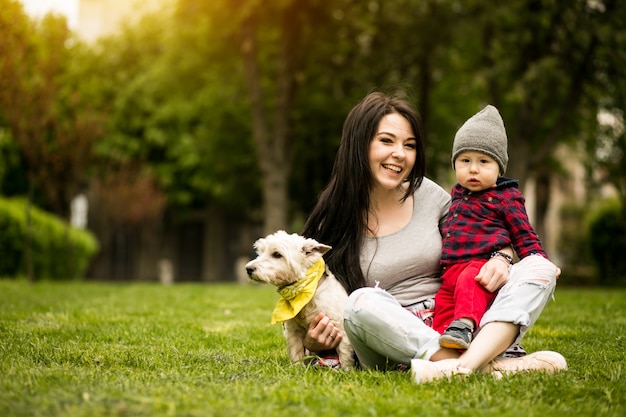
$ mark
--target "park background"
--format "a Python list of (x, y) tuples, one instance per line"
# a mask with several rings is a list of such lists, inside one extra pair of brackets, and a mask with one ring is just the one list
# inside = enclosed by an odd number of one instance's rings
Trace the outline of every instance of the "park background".
[[(0, 0), (0, 192), (5, 222), (19, 225), (0, 236), (0, 276), (27, 276), (30, 280), (80, 278), (95, 280), (186, 282), (245, 281), (242, 264), (253, 256), (251, 245), (257, 237), (279, 229), (298, 231), (330, 174), (345, 115), (357, 101), (374, 89), (407, 91), (423, 118), (426, 132), (427, 174), (448, 189), (454, 181), (449, 157), (453, 135), (462, 122), (489, 102), (501, 110), (508, 130), (510, 160), (507, 176), (520, 179), (531, 219), (551, 257), (564, 269), (560, 285), (623, 285), (626, 274), (626, 174), (624, 114), (626, 107), (626, 5), (616, 0), (515, 0), (510, 2), (426, 0), (357, 1), (353, 0), (136, 0), (72, 0), (44, 15), (43, 0)], [(43, 228), (37, 220), (35, 209), (63, 220), (67, 228)], [(77, 258), (75, 268), (54, 268), (56, 263)], [(89, 236), (73, 237), (76, 228)]]
[[(625, 209), (626, 5), (609, 0), (514, 0), (505, 2), (476, 0), (22, 0), (0, 0), (0, 278), (0, 416), (481, 416), (623, 416), (625, 411), (624, 356), (625, 297), (626, 245)], [(328, 178), (346, 114), (369, 90), (406, 89), (425, 120), (429, 176), (448, 188), (452, 183), (450, 152), (453, 135), (462, 122), (488, 102), (502, 111), (509, 134), (509, 176), (521, 179), (531, 218), (552, 257), (564, 269), (554, 297), (522, 343), (528, 351), (555, 350), (567, 357), (569, 370), (553, 375), (534, 373), (510, 375), (498, 380), (483, 374), (417, 386), (405, 372), (343, 372), (290, 365), (280, 327), (268, 324), (277, 295), (269, 286), (237, 284), (256, 237), (279, 228), (297, 231)]]

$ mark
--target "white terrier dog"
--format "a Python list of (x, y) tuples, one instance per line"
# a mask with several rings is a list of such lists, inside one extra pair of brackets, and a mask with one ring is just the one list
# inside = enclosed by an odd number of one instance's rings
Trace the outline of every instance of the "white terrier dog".
[[(246, 270), (250, 279), (276, 286), (281, 297), (272, 315), (272, 324), (284, 321), (284, 331), (290, 360), (295, 363), (301, 363), (306, 354), (303, 342), (311, 321), (320, 312), (324, 313), (344, 335), (343, 310), (348, 297), (347, 292), (334, 276), (325, 266), (322, 255), (332, 248), (297, 234), (289, 234), (282, 230), (255, 241), (254, 248), (258, 257), (246, 264)], [(347, 370), (354, 368), (354, 351), (345, 335), (337, 348), (342, 369)]]

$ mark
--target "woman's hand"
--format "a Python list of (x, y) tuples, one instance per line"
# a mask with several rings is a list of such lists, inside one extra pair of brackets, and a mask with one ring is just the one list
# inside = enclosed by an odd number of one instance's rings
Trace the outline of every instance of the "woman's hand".
[(337, 327), (331, 323), (329, 318), (324, 313), (319, 313), (312, 321), (305, 336), (304, 343), (305, 348), (312, 352), (321, 352), (334, 349), (338, 346), (343, 337), (343, 335)]
[(489, 292), (494, 292), (500, 289), (508, 281), (509, 269), (508, 262), (501, 258), (493, 258), (484, 264), (475, 279), (478, 282)]

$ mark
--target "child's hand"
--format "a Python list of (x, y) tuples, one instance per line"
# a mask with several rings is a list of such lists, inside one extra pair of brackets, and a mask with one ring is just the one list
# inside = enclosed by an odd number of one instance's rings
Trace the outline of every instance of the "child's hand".
[(494, 292), (500, 289), (508, 281), (509, 269), (507, 264), (498, 259), (491, 259), (483, 265), (475, 279), (478, 282), (489, 292)]

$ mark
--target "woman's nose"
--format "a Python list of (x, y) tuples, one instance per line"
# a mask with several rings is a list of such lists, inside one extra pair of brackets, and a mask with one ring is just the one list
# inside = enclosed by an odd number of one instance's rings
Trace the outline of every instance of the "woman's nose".
[(392, 153), (392, 157), (401, 158), (403, 158), (405, 155), (404, 147), (402, 146), (396, 146), (393, 151)]

